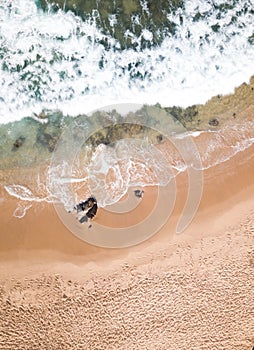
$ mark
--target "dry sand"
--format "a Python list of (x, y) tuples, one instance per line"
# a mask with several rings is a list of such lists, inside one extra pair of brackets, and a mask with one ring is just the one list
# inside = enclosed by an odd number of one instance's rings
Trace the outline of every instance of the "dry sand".
[[(186, 173), (178, 179), (177, 199), (172, 216), (160, 232), (140, 245), (126, 249), (105, 249), (92, 246), (83, 242), (70, 233), (62, 223), (51, 205), (39, 206), (30, 209), (23, 220), (14, 219), (12, 215), (17, 203), (12, 197), (1, 203), (0, 262), (0, 349), (139, 349), (228, 349), (251, 350), (254, 345), (254, 252), (253, 247), (254, 215), (254, 145), (246, 151), (241, 152), (229, 161), (204, 172), (204, 191), (199, 210), (191, 224), (183, 234), (175, 236), (174, 231), (186, 197)], [(144, 211), (149, 207), (154, 189), (147, 189), (144, 198)], [(104, 216), (102, 211), (98, 216), (98, 220)]]

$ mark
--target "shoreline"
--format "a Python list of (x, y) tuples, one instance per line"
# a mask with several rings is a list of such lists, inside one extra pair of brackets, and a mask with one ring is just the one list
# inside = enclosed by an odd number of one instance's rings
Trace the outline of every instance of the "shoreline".
[[(235, 211), (237, 206), (244, 207), (244, 203), (252, 200), (254, 192), (254, 186), (252, 176), (254, 169), (253, 145), (246, 151), (240, 152), (235, 156), (225, 163), (217, 165), (203, 172), (204, 176), (203, 192), (198, 211), (190, 225), (183, 234), (177, 235), (174, 232), (178, 218), (185, 204), (188, 187), (187, 173), (185, 172), (177, 176), (176, 182), (177, 188), (177, 193), (175, 205), (171, 217), (165, 226), (149, 240), (153, 245), (158, 240), (164, 240), (165, 232), (171, 232), (170, 236), (170, 240), (184, 240), (204, 222), (206, 216), (211, 222), (217, 215), (220, 222), (221, 217)], [(25, 217), (21, 219), (13, 218), (12, 214), (17, 204), (17, 200), (5, 193), (6, 200), (0, 203), (1, 209), (3, 216), (0, 238), (0, 259), (3, 260), (5, 255), (11, 255), (15, 259), (19, 256), (25, 258), (27, 253), (34, 255), (36, 261), (36, 251), (55, 251), (56, 253), (69, 255), (78, 259), (83, 255), (85, 259), (91, 254), (106, 255), (110, 255), (112, 251), (116, 253), (117, 249), (110, 249), (93, 246), (86, 243), (74, 236), (64, 225), (58, 217), (52, 204), (44, 203), (36, 203), (35, 206), (29, 209)], [(140, 213), (148, 211), (152, 209), (150, 201), (155, 196), (157, 191), (155, 187), (145, 188), (145, 197), (141, 200), (144, 201)], [(120, 249), (116, 255), (126, 255), (133, 250), (138, 251), (148, 244), (145, 242), (133, 247)], [(100, 209), (99, 221), (106, 217), (103, 209)], [(36, 228), (37, 233), (30, 229), (32, 227)], [(234, 219), (239, 216), (239, 219), (242, 215), (234, 215)], [(243, 161), (247, 158), (247, 163)], [(54, 261), (53, 255), (51, 260)], [(20, 252), (24, 250), (24, 254)]]
[[(86, 244), (69, 232), (60, 221), (51, 205), (46, 205), (39, 211), (31, 207), (25, 218), (18, 220), (11, 216), (17, 201), (11, 199), (1, 204), (2, 219), (0, 234), (0, 328), (4, 328), (0, 338), (6, 349), (36, 348), (45, 349), (110, 349), (114, 350), (147, 349), (173, 350), (177, 349), (210, 349), (214, 347), (225, 350), (235, 349), (248, 350), (253, 347), (253, 280), (254, 186), (252, 176), (254, 172), (253, 146), (246, 151), (240, 152), (226, 164), (221, 164), (204, 172), (204, 190), (199, 209), (193, 221), (183, 234), (175, 235), (174, 230), (186, 198), (186, 172), (177, 179), (178, 190), (176, 203), (170, 220), (157, 234), (141, 244), (127, 249), (103, 249)], [(144, 201), (149, 197), (145, 192)]]
[[(21, 349), (71, 349), (153, 350), (198, 349), (248, 350), (253, 347), (253, 279), (254, 257), (253, 247), (254, 221), (254, 143), (249, 147), (237, 153), (228, 160), (203, 170), (203, 190), (200, 205), (191, 223), (182, 234), (174, 233), (186, 202), (189, 182), (187, 172), (182, 172), (175, 177), (176, 198), (175, 203), (173, 193), (161, 187), (163, 196), (159, 197), (157, 187), (145, 187), (142, 201), (133, 211), (125, 215), (125, 221), (121, 223), (121, 216), (99, 209), (88, 235), (96, 234), (95, 223), (102, 223), (110, 227), (135, 224), (137, 219), (143, 218), (145, 223), (158, 198), (163, 198), (157, 207), (167, 204), (168, 199), (172, 201), (173, 209), (167, 222), (156, 234), (138, 245), (120, 249), (101, 248), (84, 242), (68, 230), (59, 218), (53, 205), (45, 202), (34, 203), (22, 219), (13, 218), (13, 213), (19, 201), (0, 187), (1, 202), (0, 255), (0, 325), (0, 343), (4, 344), (4, 350)], [(213, 164), (217, 157), (227, 157), (228, 145), (236, 145), (252, 137), (253, 104), (242, 111), (242, 118), (248, 123), (244, 130), (221, 129), (219, 147), (209, 154), (209, 161)], [(0, 172), (4, 183), (16, 183), (33, 184), (39, 169), (42, 173), (41, 181), (45, 180), (45, 171), (48, 167), (44, 164), (37, 168), (23, 170), (18, 168)], [(209, 144), (214, 144), (213, 134), (202, 133), (194, 141), (203, 155)], [(169, 160), (171, 150), (166, 143), (161, 142), (161, 153), (169, 151)], [(160, 223), (160, 210), (153, 220)]]
[[(230, 94), (214, 96), (205, 103), (193, 105), (185, 108), (177, 107), (162, 107), (158, 104), (154, 105), (120, 104), (120, 107), (126, 109), (125, 117), (117, 111), (118, 105), (112, 105), (112, 111), (100, 109), (89, 116), (84, 114), (75, 116), (65, 115), (59, 110), (43, 111), (35, 117), (26, 117), (18, 121), (0, 125), (0, 171), (12, 170), (21, 167), (38, 167), (49, 162), (57, 148), (57, 144), (62, 143), (64, 137), (73, 137), (72, 142), (77, 141), (76, 149), (84, 142), (94, 150), (100, 145), (111, 145), (121, 139), (133, 137), (139, 139), (148, 138), (152, 144), (160, 146), (165, 137), (186, 133), (190, 136), (194, 133), (201, 134), (220, 132), (227, 138), (233, 133), (233, 142), (237, 139), (236, 127), (240, 129), (246, 140), (248, 137), (249, 129), (253, 130), (254, 98), (254, 76), (251, 76), (248, 84), (244, 83), (235, 88), (234, 92)], [(88, 128), (92, 132), (90, 136), (86, 135), (86, 131), (80, 132), (83, 124), (88, 123)], [(65, 132), (71, 127), (73, 135)], [(132, 112), (133, 105), (137, 109)]]
[(254, 350), (254, 71), (254, 42), (252, 1), (213, 2), (124, 0), (105, 1), (39, 0), (6, 0), (0, 7), (1, 46), (0, 143), (0, 350)]

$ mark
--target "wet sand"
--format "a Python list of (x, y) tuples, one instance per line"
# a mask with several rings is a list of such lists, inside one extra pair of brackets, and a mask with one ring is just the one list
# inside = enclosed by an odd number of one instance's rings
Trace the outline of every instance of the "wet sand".
[[(6, 200), (1, 202), (0, 257), (0, 349), (182, 349), (251, 349), (254, 344), (253, 298), (254, 238), (254, 181), (254, 145), (247, 150), (239, 153), (229, 161), (204, 171), (204, 189), (199, 209), (193, 221), (183, 234), (175, 235), (175, 228), (186, 199), (187, 187), (187, 175), (183, 174), (177, 178), (177, 197), (173, 212), (167, 223), (156, 235), (139, 245), (124, 249), (111, 249), (99, 248), (85, 243), (70, 233), (59, 219), (52, 205), (38, 205), (30, 209), (22, 220), (13, 218), (12, 214), (17, 204), (15, 199), (5, 196)], [(149, 211), (157, 189), (148, 187), (142, 200), (142, 213)], [(106, 219), (106, 214), (99, 210), (97, 221)]]

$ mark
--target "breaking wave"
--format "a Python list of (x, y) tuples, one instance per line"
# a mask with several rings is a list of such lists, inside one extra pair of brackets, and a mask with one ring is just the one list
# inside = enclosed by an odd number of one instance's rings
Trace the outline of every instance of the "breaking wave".
[[(231, 92), (244, 81), (248, 82), (253, 72), (254, 53), (253, 42), (254, 5), (253, 0), (237, 1), (229, 0), (226, 7), (222, 0), (186, 0), (183, 7), (168, 16), (168, 20), (175, 24), (175, 34), (165, 36), (160, 46), (140, 47), (140, 36), (133, 34), (132, 39), (137, 45), (124, 50), (119, 49), (113, 37), (103, 34), (91, 17), (84, 20), (70, 12), (42, 12), (33, 0), (2, 0), (0, 4), (0, 123), (4, 124), (27, 117), (32, 117), (44, 110), (59, 110), (72, 117), (90, 112), (100, 107), (124, 103), (154, 104), (159, 103), (163, 106), (187, 106), (205, 102), (212, 96)], [(67, 209), (72, 208), (74, 203), (93, 193), (101, 206), (112, 204), (124, 196), (130, 186), (139, 187), (150, 185), (165, 185), (188, 167), (172, 145), (161, 143), (157, 149), (144, 141), (137, 150), (125, 141), (119, 141), (115, 147), (99, 145), (91, 158), (84, 153), (82, 158), (73, 160), (71, 176), (59, 176), (68, 165), (63, 163), (47, 169), (46, 180), (38, 181), (37, 174), (29, 174), (34, 181), (16, 178), (15, 183), (3, 182), (7, 193), (21, 201), (14, 215), (20, 218), (24, 216), (33, 203), (54, 202), (61, 201)], [(203, 169), (225, 162), (239, 152), (251, 146), (254, 141), (254, 123), (249, 121), (241, 125), (229, 126), (217, 131), (196, 131), (190, 134), (177, 135), (179, 139), (192, 136), (197, 146)], [(32, 126), (33, 135), (32, 142), (50, 143), (49, 149), (53, 148), (55, 140), (47, 129), (42, 138)], [(41, 148), (34, 148), (31, 142), (28, 156), (24, 153), (21, 161), (40, 159)], [(152, 41), (152, 34), (146, 27), (141, 34), (147, 42)], [(9, 146), (7, 155), (10, 159), (15, 154)], [(101, 42), (106, 38), (110, 45), (106, 48)], [(27, 124), (32, 122), (27, 119), (22, 128), (28, 131)], [(158, 162), (158, 152), (164, 153)], [(7, 153), (6, 149), (0, 150), (3, 154)], [(124, 153), (129, 157), (123, 158)], [(52, 182), (52, 178), (59, 180)], [(7, 130), (7, 134), (13, 131)]]
[[(60, 10), (56, 13), (44, 12), (38, 8), (33, 0), (2, 0), (0, 6), (0, 122), (4, 123), (37, 113), (44, 108), (63, 110), (64, 114), (75, 115), (92, 111), (96, 108), (116, 103), (159, 103), (163, 106), (179, 105), (186, 106), (207, 101), (213, 95), (232, 92), (234, 87), (249, 79), (253, 71), (254, 52), (252, 43), (254, 15), (252, 0), (235, 2), (230, 0), (228, 6), (222, 6), (224, 1), (186, 0), (183, 9), (179, 8), (174, 14), (168, 14), (168, 20), (175, 24), (175, 35), (166, 35), (161, 45), (145, 49), (134, 48), (119, 50), (114, 45), (114, 39), (108, 35), (109, 48), (105, 48), (100, 42), (105, 36), (90, 18), (84, 21), (70, 12), (66, 13)], [(147, 29), (142, 34), (148, 42), (152, 38)], [(132, 41), (138, 41), (138, 37), (133, 36)]]

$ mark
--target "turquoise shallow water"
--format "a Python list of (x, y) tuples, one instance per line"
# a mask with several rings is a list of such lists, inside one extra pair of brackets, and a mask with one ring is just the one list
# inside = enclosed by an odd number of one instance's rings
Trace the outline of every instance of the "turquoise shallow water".
[(78, 202), (91, 195), (95, 195), (100, 206), (111, 205), (125, 195), (129, 187), (138, 188), (149, 185), (166, 185), (180, 173), (189, 169), (193, 169), (200, 172), (217, 164), (226, 162), (236, 154), (250, 147), (254, 141), (254, 129), (253, 120), (243, 120), (212, 130), (187, 131), (179, 121), (159, 106), (145, 106), (124, 116), (113, 108), (110, 112), (105, 110), (96, 112), (90, 116), (82, 115), (75, 117), (64, 117), (62, 113), (58, 111), (45, 113), (36, 119), (28, 118), (0, 126), (0, 178), (6, 192), (15, 197), (20, 201), (16, 216), (22, 216), (31, 205), (36, 202), (62, 202), (68, 211)]
[[(50, 162), (59, 140), (65, 135), (65, 131), (71, 129), (73, 133), (73, 142), (82, 145), (91, 146), (93, 150), (101, 144), (108, 146), (119, 140), (126, 138), (137, 137), (143, 139), (147, 137), (154, 143), (158, 143), (163, 140), (160, 132), (150, 130), (144, 125), (140, 124), (141, 117), (151, 127), (158, 127), (155, 122), (160, 118), (161, 125), (159, 129), (163, 129), (163, 124), (172, 124), (172, 133), (181, 124), (171, 115), (158, 107), (153, 107), (154, 114), (148, 111), (149, 108), (139, 106), (138, 112), (131, 113), (131, 121), (120, 113), (113, 109), (109, 112), (103, 111), (96, 112), (91, 115), (81, 115), (73, 117), (64, 116), (61, 111), (45, 111), (39, 115), (31, 117), (23, 118), (22, 120), (0, 125), (0, 170), (8, 169), (16, 167), (32, 167), (44, 162)], [(84, 130), (92, 129), (85, 134)], [(153, 119), (157, 112), (157, 119)], [(181, 126), (178, 131), (184, 130)], [(130, 122), (134, 124), (125, 124)], [(160, 112), (162, 116), (158, 116)]]

